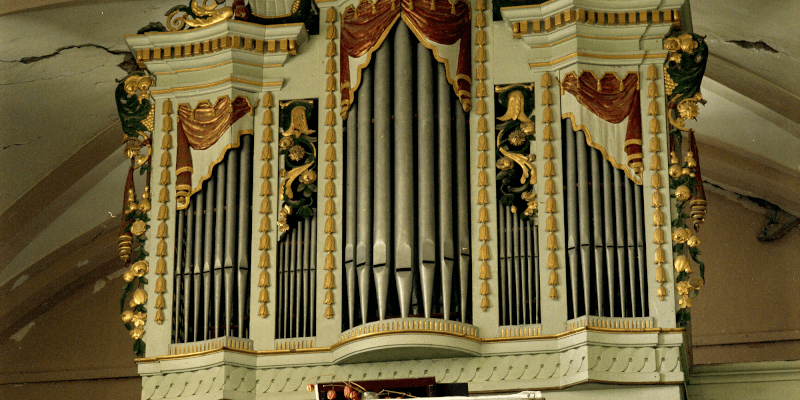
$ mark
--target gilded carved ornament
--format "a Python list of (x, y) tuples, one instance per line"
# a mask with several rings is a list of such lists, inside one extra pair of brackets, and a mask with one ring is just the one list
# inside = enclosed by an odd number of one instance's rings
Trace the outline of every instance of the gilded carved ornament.
[(283, 203), (277, 223), (279, 231), (283, 236), (290, 228), (290, 220), (293, 215), (299, 218), (309, 218), (314, 215), (316, 206), (315, 195), (318, 190), (316, 169), (318, 162), (316, 130), (309, 128), (309, 118), (315, 115), (313, 102), (297, 100), (281, 103), (280, 117), (280, 124), (283, 130), (281, 139), (279, 143), (279, 154), (284, 157), (285, 168), (280, 171), (281, 180), (279, 185), (278, 194), (279, 198)]
[(182, 5), (176, 6), (167, 11), (167, 28), (171, 31), (178, 31), (183, 29), (187, 26), (191, 28), (197, 28), (209, 26), (232, 18), (234, 14), (234, 8), (225, 6), (217, 8), (218, 5), (224, 4), (225, 0), (199, 0), (191, 0), (188, 6)]
[(498, 184), (498, 197), (500, 203), (511, 207), (512, 213), (516, 213), (519, 208), (524, 210), (522, 218), (526, 220), (533, 218), (536, 212), (537, 204), (533, 187), (537, 180), (536, 168), (533, 164), (536, 155), (530, 153), (531, 143), (534, 139), (535, 127), (534, 123), (529, 117), (533, 112), (534, 98), (533, 85), (512, 85), (494, 89), (498, 93), (496, 109), (501, 110), (505, 108), (504, 114), (496, 119), (502, 122), (495, 125), (498, 132), (496, 140), (497, 158), (495, 165), (498, 170), (496, 177)]

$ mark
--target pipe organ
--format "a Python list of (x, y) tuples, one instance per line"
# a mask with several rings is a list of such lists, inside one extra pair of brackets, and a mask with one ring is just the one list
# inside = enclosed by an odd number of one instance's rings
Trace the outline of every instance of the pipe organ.
[[(699, 67), (677, 63), (678, 58), (696, 62), (707, 54), (701, 37), (691, 34), (689, 7), (681, 0), (655, 2), (428, 0), (296, 2), (288, 15), (260, 15), (289, 5), (256, 0), (209, 4), (173, 7), (168, 28), (154, 24), (126, 40), (150, 85), (122, 85), (117, 94), (123, 126), (131, 131), (126, 147), (136, 169), (160, 159), (150, 170), (162, 179), (149, 181), (145, 193), (159, 193), (159, 206), (148, 212), (138, 206), (132, 179), (126, 188), (126, 218), (119, 244), (132, 266), (122, 302), (123, 319), (135, 340), (144, 398), (241, 398), (294, 397), (308, 383), (434, 376), (439, 383), (467, 382), (472, 393), (541, 389), (556, 390), (598, 381), (626, 396), (620, 385), (636, 384), (657, 398), (679, 398), (687, 367), (682, 312), (703, 282), (683, 252), (686, 233), (670, 235), (670, 223), (679, 226), (684, 204), (705, 206), (699, 190), (669, 188), (678, 185), (698, 185), (696, 153), (684, 169), (662, 167), (681, 164), (675, 139), (685, 129), (676, 102), (701, 100), (686, 88)], [(157, 236), (148, 230), (150, 219), (159, 221)]]

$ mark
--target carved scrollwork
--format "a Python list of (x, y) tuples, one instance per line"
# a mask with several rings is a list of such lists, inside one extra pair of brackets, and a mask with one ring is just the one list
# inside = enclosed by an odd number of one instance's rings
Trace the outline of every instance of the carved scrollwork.
[(226, 0), (201, 0), (201, 3), (196, 0), (191, 0), (189, 6), (179, 5), (174, 7), (167, 11), (167, 28), (171, 31), (178, 31), (187, 27), (194, 28), (209, 26), (231, 18), (235, 14), (232, 7), (227, 7), (216, 8)]
[(535, 155), (531, 154), (531, 143), (534, 139), (535, 127), (534, 123), (529, 117), (533, 112), (534, 102), (532, 86), (515, 85), (507, 87), (497, 88), (499, 110), (505, 109), (505, 114), (497, 118), (501, 122), (495, 127), (498, 132), (496, 140), (497, 150), (497, 159), (496, 163), (498, 187), (498, 196), (500, 203), (510, 206), (514, 213), (519, 209), (524, 210), (522, 218), (526, 220), (532, 218), (536, 211), (536, 202), (533, 186), (536, 182)]
[(314, 209), (316, 208), (315, 195), (318, 191), (316, 170), (318, 157), (316, 145), (317, 139), (315, 130), (309, 128), (310, 122), (315, 125), (315, 108), (312, 101), (299, 101), (281, 102), (280, 119), (281, 132), (282, 137), (279, 143), (279, 153), (283, 158), (283, 168), (280, 172), (281, 180), (278, 192), (279, 198), (283, 203), (278, 221), (279, 232), (284, 235), (289, 229), (290, 218), (295, 216), (301, 218), (309, 218), (314, 215)]

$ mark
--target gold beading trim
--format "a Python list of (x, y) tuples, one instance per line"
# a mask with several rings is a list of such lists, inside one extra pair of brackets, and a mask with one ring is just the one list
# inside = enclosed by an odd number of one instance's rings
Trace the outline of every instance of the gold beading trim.
[[(336, 266), (334, 254), (336, 249), (334, 233), (337, 231), (334, 217), (336, 210), (334, 199), (336, 168), (335, 163), (336, 159), (335, 154), (336, 133), (335, 128), (337, 117), (335, 112), (336, 104), (336, 81), (335, 77), (337, 64), (335, 53), (329, 53), (326, 71), (329, 76), (325, 90), (328, 92), (326, 106), (328, 110), (325, 123), (328, 127), (325, 142), (327, 146), (325, 160), (327, 164), (325, 177), (327, 181), (324, 196), (327, 198), (324, 211), (326, 218), (324, 233), (327, 235), (324, 247), (326, 253), (324, 268), (327, 272), (324, 281), (324, 288), (326, 292), (323, 301), (325, 308), (325, 317), (329, 319), (334, 317), (334, 310), (332, 306), (335, 302), (333, 289), (336, 287), (335, 276), (332, 271)], [(336, 26), (337, 12), (333, 6), (327, 9), (326, 18), (328, 25), (326, 37), (329, 41), (328, 47), (335, 47), (338, 35)]]
[(264, 162), (260, 175), (262, 182), (260, 193), (262, 200), (259, 212), (262, 216), (259, 231), (262, 235), (259, 247), (261, 251), (258, 267), (262, 270), (259, 277), (258, 286), (261, 288), (259, 296), (260, 308), (259, 306), (258, 316), (265, 319), (269, 314), (266, 304), (269, 302), (269, 294), (267, 289), (270, 285), (270, 277), (268, 269), (270, 268), (270, 258), (269, 251), (271, 248), (268, 233), (271, 229), (270, 217), (271, 211), (271, 183), (272, 171), (270, 161), (272, 158), (272, 149), (271, 144), (273, 140), (273, 135), (271, 127), (273, 120), (273, 116), (271, 108), (273, 105), (273, 99), (271, 93), (264, 93), (262, 105), (265, 109), (262, 123), (264, 127), (262, 135), (262, 141), (264, 145), (260, 159)]
[[(546, 230), (548, 234), (546, 247), (549, 252), (547, 264), (547, 269), (551, 270), (549, 276), (548, 283), (551, 287), (549, 297), (553, 300), (558, 300), (558, 292), (556, 288), (558, 284), (558, 275), (555, 270), (560, 268), (556, 251), (558, 247), (555, 233), (558, 229), (554, 215), (557, 211), (555, 205), (556, 204), (554, 196), (556, 190), (556, 186), (552, 176), (556, 176), (555, 168), (544, 168), (545, 184), (545, 193), (548, 197), (546, 204), (547, 221), (552, 223), (547, 223)], [(543, 159), (547, 160), (546, 164), (552, 164), (552, 161), (555, 157), (551, 142), (555, 139), (552, 132), (553, 114), (550, 105), (552, 103), (552, 93), (550, 88), (552, 85), (552, 78), (548, 72), (544, 72), (542, 76), (542, 105), (544, 105), (542, 121), (544, 125), (544, 132), (542, 140), (545, 142), (543, 155)]]
[[(680, 27), (680, 9), (666, 10), (648, 10), (613, 13), (607, 13), (576, 8), (563, 11), (551, 16), (541, 19), (521, 21), (512, 23), (513, 38), (520, 38), (524, 35), (548, 33), (558, 28), (577, 23), (589, 25), (626, 26), (653, 24), (676, 24)], [(538, 7), (542, 5), (530, 5), (526, 6), (508, 7), (503, 9)]]
[[(478, 100), (476, 106), (476, 112), (479, 116), (477, 131), (480, 134), (477, 147), (479, 176), (478, 183), (479, 190), (478, 197), (478, 204), (480, 205), (478, 221), (480, 225), (479, 232), (488, 232), (488, 217), (489, 213), (486, 205), (490, 201), (486, 188), (489, 184), (485, 170), (488, 166), (488, 140), (486, 134), (488, 130), (488, 123), (485, 117), (486, 111), (485, 91), (476, 91), (476, 96)], [(484, 29), (486, 25), (485, 16), (486, 0), (478, 0), (476, 7), (476, 41), (478, 50), (475, 61), (477, 65), (476, 69), (481, 72), (476, 74), (477, 87), (484, 87), (486, 78), (485, 53), (486, 33)], [(482, 296), (480, 306), (484, 313), (490, 306), (488, 280), (491, 276), (491, 270), (487, 261), (491, 259), (487, 242), (489, 239), (488, 235), (483, 235), (479, 238), (482, 243), (479, 254), (479, 260), (481, 264), (479, 270), (479, 277), (481, 284), (479, 294)], [(478, 40), (479, 36), (484, 40)]]

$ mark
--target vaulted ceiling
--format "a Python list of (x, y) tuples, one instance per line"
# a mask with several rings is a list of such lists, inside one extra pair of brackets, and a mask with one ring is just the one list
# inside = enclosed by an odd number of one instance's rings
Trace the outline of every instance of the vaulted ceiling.
[[(0, 207), (0, 340), (10, 335), (47, 309), (50, 299), (70, 293), (93, 279), (120, 268), (115, 248), (126, 166), (120, 150), (122, 136), (113, 95), (117, 80), (124, 77), (131, 64), (123, 38), (152, 21), (164, 21), (165, 10), (186, 0), (137, 1), (85, 0), (5, 0), (0, 6)], [(800, 216), (800, 96), (800, 38), (793, 28), (800, 4), (789, 0), (769, 2), (769, 6), (746, 0), (706, 0), (692, 2), (693, 31), (707, 36), (710, 54), (702, 95), (709, 101), (692, 127), (698, 131), (704, 180), (734, 195), (751, 199), (757, 206), (779, 207), (790, 215)]]

